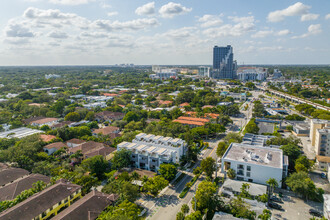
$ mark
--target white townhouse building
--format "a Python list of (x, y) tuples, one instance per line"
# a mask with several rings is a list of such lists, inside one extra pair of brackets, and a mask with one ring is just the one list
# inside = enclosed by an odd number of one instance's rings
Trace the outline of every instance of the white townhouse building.
[(185, 141), (181, 139), (161, 136), (156, 136), (151, 134), (139, 133), (132, 142), (123, 142), (117, 145), (117, 150), (126, 149), (132, 152), (131, 158), (132, 162), (132, 165), (138, 168), (155, 171), (159, 169), (160, 164), (165, 163), (179, 163), (181, 157), (186, 154), (187, 150), (187, 145)]
[(266, 184), (266, 181), (270, 178), (275, 178), (280, 185), (283, 178), (287, 176), (288, 168), (288, 157), (284, 155), (282, 150), (277, 148), (264, 147), (260, 146), (256, 146), (245, 144), (232, 143), (228, 148), (222, 158), (221, 163), (222, 163), (221, 170), (222, 173), (226, 173), (227, 170), (231, 168), (236, 172), (236, 179), (239, 180), (257, 183), (260, 184)]

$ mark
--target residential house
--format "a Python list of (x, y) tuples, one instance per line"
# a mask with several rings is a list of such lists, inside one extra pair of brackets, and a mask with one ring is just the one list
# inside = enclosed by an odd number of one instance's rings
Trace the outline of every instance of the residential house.
[(59, 122), (57, 121), (60, 119), (56, 118), (45, 118), (41, 119), (34, 121), (31, 122), (30, 125), (35, 126), (39, 126), (48, 125), (50, 127), (55, 124)]
[(52, 216), (56, 216), (60, 210), (71, 205), (77, 199), (81, 198), (81, 186), (62, 180), (59, 180), (57, 183), (33, 195), (25, 200), (10, 208), (0, 213), (0, 219), (17, 220), (15, 219), (26, 220), (41, 220), (48, 219)]
[(108, 126), (103, 128), (97, 129), (96, 129), (92, 132), (93, 136), (97, 136), (99, 134), (106, 136), (110, 136), (112, 134), (118, 134), (120, 130), (119, 127), (112, 126)]
[(157, 171), (161, 163), (179, 163), (181, 157), (187, 153), (187, 144), (184, 140), (177, 138), (166, 137), (160, 136), (156, 136), (151, 134), (139, 133), (132, 142), (123, 142), (117, 145), (118, 150), (126, 149), (132, 152), (131, 158), (133, 166), (139, 168), (153, 171)]
[(78, 146), (84, 143), (86, 143), (86, 141), (74, 138), (69, 140), (66, 142), (66, 145), (71, 148), (77, 147)]
[(3, 187), (0, 187), (0, 201), (8, 200), (12, 200), (17, 197), (20, 193), (33, 187), (33, 184), (39, 181), (42, 181), (47, 184), (50, 182), (50, 177), (39, 174), (32, 174), (19, 179), (18, 179), (11, 183)]
[(16, 180), (25, 176), (29, 175), (29, 171), (19, 168), (5, 168), (1, 170), (0, 171), (0, 187), (10, 183)]
[(43, 147), (44, 152), (45, 152), (49, 155), (50, 155), (57, 151), (57, 150), (61, 150), (59, 149), (64, 148), (68, 146), (61, 142), (54, 142), (56, 143), (52, 143), (47, 145)]
[(103, 143), (100, 143), (92, 141), (87, 141), (89, 142), (83, 143), (73, 148), (69, 148), (69, 154), (73, 154), (80, 150), (83, 155), (83, 159), (84, 159), (98, 155), (101, 155), (106, 158), (106, 156), (110, 154), (117, 149), (110, 147), (105, 147)]
[(52, 219), (55, 220), (95, 220), (103, 210), (107, 207), (115, 204), (119, 197), (118, 195), (114, 194), (107, 194), (99, 192), (95, 190), (92, 190), (92, 191), (64, 210)]

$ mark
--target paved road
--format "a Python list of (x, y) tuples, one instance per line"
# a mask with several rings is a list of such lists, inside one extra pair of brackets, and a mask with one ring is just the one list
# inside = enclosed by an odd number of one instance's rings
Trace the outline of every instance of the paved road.
[[(155, 201), (154, 199), (149, 199), (151, 200), (143, 205), (149, 208), (149, 214), (147, 218), (149, 220), (172, 220), (176, 219), (176, 215), (180, 210), (183, 204), (190, 204), (193, 197), (195, 193), (195, 184), (197, 189), (198, 184), (202, 181), (202, 177), (192, 186), (187, 194), (183, 199), (179, 199), (178, 197), (180, 193), (183, 189), (186, 183), (192, 179), (192, 175), (187, 176), (181, 182), (174, 187), (170, 187), (166, 188), (162, 195)], [(220, 140), (213, 140), (211, 141), (206, 141), (209, 143), (209, 147), (203, 151), (203, 155), (201, 155), (201, 159), (211, 156), (212, 158), (216, 159), (216, 155), (215, 150), (217, 145)], [(196, 165), (196, 166), (200, 165), (200, 159)]]

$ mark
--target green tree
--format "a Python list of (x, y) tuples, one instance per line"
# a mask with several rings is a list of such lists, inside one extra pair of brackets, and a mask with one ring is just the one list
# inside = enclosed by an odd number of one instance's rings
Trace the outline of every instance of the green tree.
[(224, 141), (220, 141), (216, 150), (217, 157), (221, 158), (224, 154), (228, 148), (228, 146)]
[(270, 220), (271, 219), (271, 215), (272, 215), (270, 211), (268, 209), (264, 209), (262, 215), (261, 213), (258, 217), (258, 219), (265, 220)]
[(117, 206), (109, 206), (108, 210), (102, 212), (98, 219), (103, 220), (138, 220), (139, 217), (138, 216), (140, 213), (141, 212), (138, 206), (135, 204), (126, 200), (125, 200)]
[(243, 183), (240, 190), (241, 190), (240, 194), (239, 194), (242, 198), (246, 198), (251, 199), (251, 195), (249, 193), (250, 184), (246, 183)]
[(124, 120), (128, 122), (134, 121), (138, 121), (139, 119), (139, 115), (135, 112), (131, 111), (127, 113), (123, 119)]
[(299, 147), (299, 146), (292, 144), (287, 144), (289, 145), (284, 145), (279, 148), (283, 150), (283, 154), (288, 156), (289, 160), (289, 165), (290, 169), (292, 169), (294, 168), (295, 160), (301, 155), (301, 151)]
[(166, 187), (169, 183), (164, 177), (160, 176), (156, 176), (152, 178), (151, 178), (145, 183), (143, 187), (154, 196), (157, 196), (160, 191)]
[(164, 163), (160, 165), (159, 168), (158, 172), (167, 180), (169, 181), (173, 180), (176, 176), (177, 172), (177, 167), (175, 165), (171, 164), (164, 164)]
[(234, 170), (230, 168), (230, 169), (227, 170), (227, 172), (228, 178), (233, 179), (236, 177), (236, 173), (235, 170)]
[(85, 120), (92, 121), (95, 119), (95, 113), (92, 111), (90, 111), (86, 114), (85, 119)]
[(258, 126), (255, 122), (255, 118), (252, 118), (245, 127), (244, 133), (247, 133), (258, 134), (259, 131), (259, 127)]
[(181, 212), (178, 212), (176, 216), (176, 220), (184, 220), (185, 219), (185, 215)]
[(89, 171), (93, 174), (95, 174), (98, 179), (103, 179), (104, 177), (104, 175), (107, 170), (109, 166), (109, 163), (100, 155), (98, 155), (93, 157), (85, 159), (81, 164), (83, 168)]
[(189, 214), (189, 206), (187, 204), (183, 204), (181, 208), (181, 212), (185, 214), (185, 216), (188, 212)]
[(122, 201), (127, 200), (131, 202), (135, 202), (136, 200), (140, 195), (139, 187), (128, 182), (123, 180), (113, 180), (103, 187), (102, 192), (104, 192), (110, 194), (114, 193), (119, 195), (119, 199)]
[(188, 214), (185, 218), (185, 220), (200, 220), (204, 219), (201, 217), (203, 217), (201, 212), (200, 211), (197, 211), (193, 212), (189, 215)]
[[(198, 186), (195, 196), (197, 204), (196, 205), (197, 210), (203, 210), (207, 208), (209, 208), (212, 203), (213, 195), (216, 193), (217, 189), (216, 184), (208, 181), (202, 181)], [(195, 207), (195, 201), (193, 198), (192, 203), (192, 207)]]
[(201, 169), (205, 172), (208, 177), (212, 178), (212, 175), (215, 170), (216, 172), (216, 165), (215, 161), (212, 157), (208, 157), (204, 159), (203, 159), (201, 163)]
[(279, 186), (279, 184), (275, 178), (270, 178), (270, 179), (266, 181), (266, 185), (267, 183), (269, 185), (271, 194), (272, 194), (275, 188)]
[(66, 121), (71, 121), (76, 122), (80, 121), (80, 117), (79, 113), (75, 112), (71, 112), (67, 114), (64, 119)]
[(111, 160), (111, 164), (112, 168), (117, 169), (123, 168), (125, 167), (129, 167), (131, 163), (131, 152), (125, 149), (121, 149), (120, 151), (116, 151), (114, 154), (114, 156)]

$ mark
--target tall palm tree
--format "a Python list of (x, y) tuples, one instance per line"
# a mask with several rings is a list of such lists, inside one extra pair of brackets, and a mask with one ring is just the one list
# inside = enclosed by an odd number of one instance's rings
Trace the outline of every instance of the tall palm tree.
[(279, 185), (276, 179), (272, 178), (271, 178), (267, 181), (265, 182), (269, 185), (271, 194), (272, 194), (276, 186), (277, 188)]

